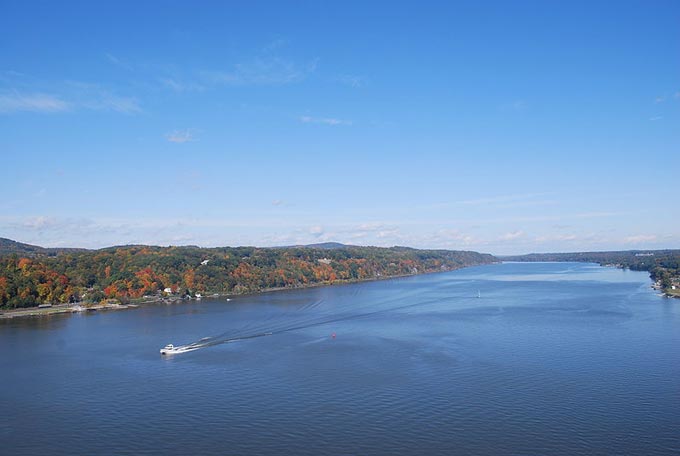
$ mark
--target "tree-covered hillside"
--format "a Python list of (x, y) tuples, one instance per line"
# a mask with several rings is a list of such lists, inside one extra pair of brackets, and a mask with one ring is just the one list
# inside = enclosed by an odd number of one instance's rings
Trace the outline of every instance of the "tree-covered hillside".
[(494, 256), (466, 251), (422, 250), (400, 247), (387, 248), (347, 246), (329, 249), (320, 247), (262, 248), (246, 247), (222, 248), (125, 246), (93, 250), (63, 250), (56, 252), (42, 252), (38, 248), (18, 253), (0, 254), (0, 306), (7, 308), (27, 307), (45, 303), (97, 302), (103, 299), (112, 298), (123, 302), (149, 295), (158, 295), (168, 288), (176, 295), (219, 293), (238, 294), (256, 292), (274, 288), (292, 288), (313, 285), (372, 279), (456, 269), (467, 266), (491, 263), (497, 261)]

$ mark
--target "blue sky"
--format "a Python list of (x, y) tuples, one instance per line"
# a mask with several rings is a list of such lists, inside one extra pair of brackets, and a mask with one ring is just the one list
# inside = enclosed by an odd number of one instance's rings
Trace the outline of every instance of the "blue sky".
[(47, 246), (100, 247), (125, 243), (264, 246), (331, 241), (368, 245), (479, 250), (496, 254), (640, 248), (680, 248), (680, 28), (680, 3), (673, 1), (607, 2), (203, 2), (7, 2), (0, 19), (0, 236)]

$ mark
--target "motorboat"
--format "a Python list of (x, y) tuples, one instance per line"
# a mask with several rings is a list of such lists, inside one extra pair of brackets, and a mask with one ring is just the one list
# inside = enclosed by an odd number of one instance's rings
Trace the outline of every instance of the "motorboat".
[(198, 349), (201, 346), (179, 346), (175, 347), (173, 344), (169, 344), (160, 349), (160, 355), (172, 355), (177, 354), (184, 353)]

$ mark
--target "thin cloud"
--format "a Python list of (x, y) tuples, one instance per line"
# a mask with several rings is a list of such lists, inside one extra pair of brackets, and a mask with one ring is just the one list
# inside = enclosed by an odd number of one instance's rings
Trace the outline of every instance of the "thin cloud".
[(522, 100), (523, 99), (519, 99), (509, 103), (504, 104), (499, 107), (500, 110), (506, 112), (522, 112), (528, 109), (528, 105), (527, 105), (526, 101)]
[(624, 243), (631, 244), (633, 244), (645, 242), (653, 242), (658, 240), (658, 236), (654, 235), (636, 235), (632, 236), (629, 236), (625, 238), (624, 239)]
[(309, 228), (309, 234), (310, 234), (315, 237), (318, 238), (324, 235), (325, 231), (323, 227), (319, 225), (317, 225)]
[(471, 205), (494, 204), (502, 203), (506, 204), (511, 202), (516, 204), (521, 201), (525, 201), (532, 200), (539, 196), (543, 196), (551, 194), (549, 193), (534, 193), (530, 194), (525, 194), (503, 195), (459, 201), (454, 204)]
[(106, 53), (104, 54), (107, 60), (114, 65), (122, 68), (126, 70), (133, 70), (133, 65), (126, 61), (110, 53)]
[(537, 243), (553, 242), (557, 241), (558, 242), (563, 242), (574, 241), (579, 238), (574, 234), (556, 234), (558, 235), (541, 236), (534, 238)]
[(204, 86), (200, 84), (192, 82), (187, 82), (181, 81), (175, 78), (165, 77), (167, 78), (159, 78), (159, 81), (162, 87), (176, 92), (199, 92), (205, 90)]
[(18, 92), (9, 92), (11, 93), (0, 94), (0, 113), (25, 112), (35, 112), (52, 113), (68, 111), (71, 107), (69, 103), (54, 95), (40, 93), (26, 94), (22, 94)]
[(263, 45), (262, 52), (264, 53), (268, 53), (279, 50), (280, 49), (288, 45), (288, 40), (281, 38), (272, 41), (264, 46)]
[(301, 65), (289, 60), (278, 57), (259, 57), (249, 61), (235, 64), (231, 70), (227, 71), (205, 71), (201, 73), (204, 79), (210, 83), (236, 86), (253, 85), (283, 85), (301, 82), (316, 70), (317, 60), (312, 61)]
[(17, 90), (13, 90), (0, 93), (0, 113), (27, 112), (57, 113), (80, 110), (111, 111), (128, 114), (134, 114), (142, 111), (137, 99), (133, 97), (121, 96), (103, 88), (98, 85), (79, 82), (68, 82), (65, 87), (61, 88), (59, 95), (42, 93), (23, 93)]
[(430, 236), (429, 235), (430, 240), (438, 242), (446, 246), (457, 245), (469, 245), (474, 244), (480, 242), (472, 236), (461, 232), (457, 230), (449, 229), (443, 229)]
[(167, 141), (175, 143), (183, 143), (190, 142), (194, 141), (193, 131), (189, 129), (183, 130), (176, 130), (170, 133), (166, 134)]
[(127, 114), (136, 114), (142, 111), (138, 101), (135, 97), (121, 96), (98, 84), (89, 83), (77, 81), (69, 81), (68, 86), (72, 93), (73, 105), (79, 108), (102, 111), (112, 111)]
[(308, 116), (302, 116), (298, 119), (303, 123), (322, 124), (334, 126), (343, 125), (352, 125), (352, 121), (345, 120), (334, 118), (319, 118)]
[(655, 121), (662, 120), (663, 118), (663, 116), (655, 116), (648, 119), (651, 121)]
[(364, 87), (367, 83), (366, 78), (360, 76), (354, 75), (347, 74), (343, 75), (340, 75), (335, 78), (335, 81), (339, 83), (353, 88), (357, 88)]

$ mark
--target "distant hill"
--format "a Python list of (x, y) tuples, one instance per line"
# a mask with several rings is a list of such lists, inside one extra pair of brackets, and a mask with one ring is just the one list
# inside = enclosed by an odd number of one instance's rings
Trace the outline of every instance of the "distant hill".
[(116, 299), (123, 302), (138, 299), (144, 296), (170, 294), (181, 296), (196, 294), (243, 294), (283, 288), (296, 288), (324, 284), (342, 283), (452, 270), (464, 267), (498, 262), (494, 256), (468, 251), (424, 250), (395, 247), (390, 248), (349, 246), (338, 243), (324, 243), (295, 247), (265, 248), (241, 247), (201, 248), (191, 246), (171, 247), (145, 246), (130, 246), (110, 247), (96, 250), (74, 249), (48, 249), (3, 239), (0, 245), (0, 307), (27, 307), (39, 304), (82, 301), (98, 302), (104, 299)]
[(84, 251), (87, 249), (69, 248), (46, 248), (34, 245), (19, 242), (5, 238), (0, 238), (0, 255), (6, 255), (15, 254), (28, 257), (45, 256), (55, 256), (62, 253)]
[(304, 244), (300, 244), (279, 246), (271, 247), (277, 249), (305, 248), (318, 249), (323, 249), (328, 250), (346, 248), (355, 247), (353, 246), (340, 243), (336, 242), (323, 242), (325, 243)]
[(498, 257), (506, 261), (536, 262), (537, 261), (560, 261), (591, 262), (609, 265), (622, 265), (633, 269), (648, 270), (647, 266), (661, 260), (680, 257), (680, 250), (666, 249), (668, 250), (642, 250), (586, 252), (552, 253), (534, 253), (522, 255), (508, 256)]
[(348, 248), (354, 247), (356, 246), (348, 245), (336, 242), (325, 242), (323, 243), (318, 243), (302, 245), (296, 245), (281, 247), (279, 248), (304, 248), (323, 249), (328, 250)]

